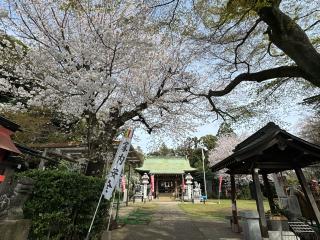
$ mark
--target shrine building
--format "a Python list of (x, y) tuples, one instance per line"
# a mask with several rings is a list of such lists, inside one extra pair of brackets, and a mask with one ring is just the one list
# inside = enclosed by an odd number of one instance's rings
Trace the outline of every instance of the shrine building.
[(143, 166), (135, 169), (138, 172), (142, 175), (146, 172), (150, 178), (150, 183), (152, 186), (152, 177), (154, 183), (153, 190), (153, 194), (154, 198), (158, 198), (162, 196), (166, 196), (175, 199), (181, 198), (181, 193), (184, 186), (184, 179), (186, 174), (196, 171), (197, 169), (191, 167), (188, 159), (180, 157), (170, 157), (152, 156), (148, 156), (144, 161)]

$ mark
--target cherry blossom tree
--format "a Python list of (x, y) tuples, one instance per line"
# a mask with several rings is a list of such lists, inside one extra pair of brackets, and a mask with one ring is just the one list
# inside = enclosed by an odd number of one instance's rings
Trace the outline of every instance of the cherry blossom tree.
[(300, 135), (307, 140), (311, 142), (316, 144), (320, 144), (320, 120), (319, 115), (320, 117), (320, 113), (316, 113), (315, 115), (310, 117), (305, 121), (301, 123), (299, 123), (300, 131)]
[[(245, 135), (237, 135), (234, 133), (228, 133), (230, 134), (226, 134), (219, 137), (216, 143), (216, 147), (212, 150), (209, 153), (208, 159), (209, 163), (209, 166), (212, 166), (223, 160), (233, 154), (233, 151), (237, 145), (241, 142), (246, 138)], [(237, 175), (238, 183), (247, 185), (246, 184), (252, 180), (250, 179), (252, 179), (250, 175)], [(230, 186), (230, 175), (225, 173), (226, 169), (221, 170), (216, 173), (223, 178), (227, 186)]]
[(242, 136), (238, 136), (234, 133), (230, 133), (230, 134), (223, 135), (219, 137), (216, 143), (216, 147), (212, 150), (209, 152), (209, 156), (208, 158), (210, 167), (211, 166), (212, 166), (226, 158), (232, 154), (235, 147), (245, 138)]
[[(89, 147), (90, 159), (96, 162), (96, 169), (102, 169), (111, 157), (113, 139), (117, 137), (122, 128), (129, 126), (142, 126), (150, 133), (165, 127), (173, 132), (185, 131), (186, 127), (194, 118), (200, 116), (195, 111), (193, 98), (189, 93), (179, 90), (197, 85), (197, 78), (187, 65), (192, 61), (187, 51), (183, 51), (184, 45), (183, 39), (173, 41), (171, 36), (153, 27), (147, 16), (148, 8), (138, 1), (58, 0), (44, 0), (40, 1), (22, 0), (5, 0), (0, 6), (8, 12), (7, 17), (2, 19), (1, 27), (22, 41), (29, 48), (18, 68), (18, 72), (21, 77), (21, 81), (32, 81), (38, 85), (29, 92), (25, 91), (20, 94), (27, 94), (29, 98), (28, 105), (37, 106), (45, 106), (53, 108), (76, 121), (85, 121), (87, 128), (86, 141)], [(183, 114), (184, 118), (177, 118)]]

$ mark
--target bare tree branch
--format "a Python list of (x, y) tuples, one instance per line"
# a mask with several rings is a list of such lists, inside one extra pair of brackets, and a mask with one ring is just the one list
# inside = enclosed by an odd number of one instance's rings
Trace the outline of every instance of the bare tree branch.
[(234, 59), (235, 63), (235, 64), (237, 68), (238, 60), (238, 49), (243, 45), (250, 35), (256, 28), (262, 20), (259, 17), (259, 20), (258, 18), (253, 26), (252, 26), (241, 40), (242, 41), (238, 44), (237, 45), (235, 49), (235, 61)]
[(179, 4), (179, 1), (181, 0), (177, 0), (173, 10), (171, 18), (168, 25), (169, 25), (170, 29), (171, 28), (171, 24), (173, 23), (175, 16), (176, 11)]
[(309, 30), (315, 26), (320, 23), (320, 20), (318, 20), (312, 24), (305, 29), (304, 30), (304, 31), (308, 31)]
[(173, 0), (163, 3), (152, 6), (151, 8), (155, 8), (165, 6), (170, 4), (176, 1), (177, 0)]

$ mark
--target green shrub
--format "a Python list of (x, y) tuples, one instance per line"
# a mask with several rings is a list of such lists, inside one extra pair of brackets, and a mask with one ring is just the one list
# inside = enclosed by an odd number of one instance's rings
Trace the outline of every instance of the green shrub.
[[(35, 187), (32, 195), (25, 205), (24, 210), (25, 218), (32, 219), (32, 224), (29, 236), (30, 240), (36, 239), (67, 240), (73, 240), (84, 239), (89, 227), (94, 211), (99, 199), (104, 183), (103, 179), (85, 176), (81, 174), (58, 170), (48, 170), (44, 171), (36, 170), (31, 170), (19, 174), (18, 176), (26, 176), (35, 180)], [(105, 221), (109, 204), (106, 200), (102, 200), (95, 222), (92, 232), (92, 236), (97, 236), (104, 226)]]
[(249, 184), (245, 185), (239, 186), (239, 192), (238, 199), (248, 200), (252, 199), (252, 196), (250, 190)]

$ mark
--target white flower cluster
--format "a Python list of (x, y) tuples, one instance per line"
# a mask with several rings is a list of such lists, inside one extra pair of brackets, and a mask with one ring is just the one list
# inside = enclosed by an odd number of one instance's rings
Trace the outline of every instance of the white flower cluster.
[[(173, 91), (188, 86), (196, 87), (198, 80), (197, 76), (187, 68), (190, 59), (184, 49), (184, 43), (180, 41), (172, 41), (171, 37), (156, 30), (148, 19), (148, 8), (138, 1), (108, 1), (98, 6), (95, 1), (74, 1), (68, 5), (65, 1), (49, 0), (37, 1), (19, 0), (5, 0), (1, 7), (11, 9), (8, 15), (1, 24), (3, 29), (7, 29), (28, 46), (28, 50), (21, 64), (17, 67), (19, 74), (25, 79), (31, 79), (39, 85), (31, 94), (28, 104), (35, 106), (49, 106), (68, 115), (81, 118), (88, 112), (93, 113), (103, 122), (121, 120), (126, 124), (137, 116), (128, 114), (128, 118), (121, 118), (121, 114), (134, 111), (141, 112), (155, 130), (164, 126), (179, 131), (195, 119), (204, 114), (196, 114), (197, 110), (194, 106), (182, 105), (181, 102), (188, 97), (184, 91)], [(111, 113), (116, 106), (120, 111), (117, 117)], [(182, 115), (186, 117), (177, 118)]]

